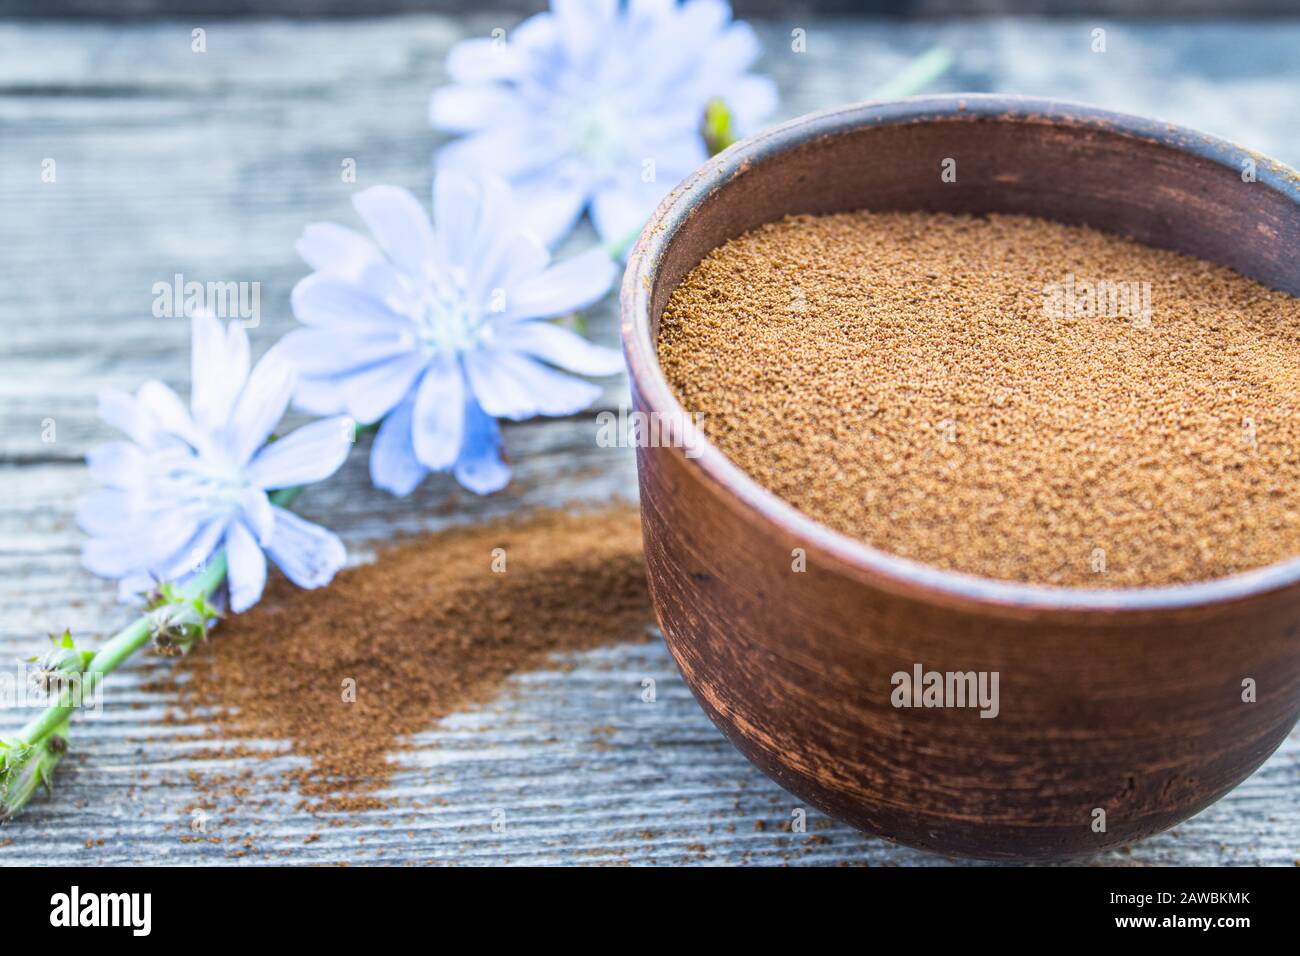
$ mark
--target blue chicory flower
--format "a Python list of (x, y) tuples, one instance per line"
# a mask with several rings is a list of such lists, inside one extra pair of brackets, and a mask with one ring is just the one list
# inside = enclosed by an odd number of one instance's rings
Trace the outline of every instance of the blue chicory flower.
[(732, 20), (730, 5), (722, 0), (628, 0), (552, 0), (551, 10), (526, 19), (509, 38), (474, 38), (455, 45), (446, 64), (453, 84), (434, 91), (430, 115), (435, 128), (463, 136), (440, 149), (438, 166), (491, 170), (511, 181), (529, 227), (549, 245), (565, 235), (587, 206), (604, 242), (619, 243), (641, 227), (670, 188), (706, 159), (708, 154), (701, 130), (707, 105), (715, 98), (724, 100), (741, 135), (755, 128), (776, 106), (777, 94), (771, 78), (747, 72), (762, 51), (750, 25)]
[(116, 389), (104, 389), (99, 398), (100, 417), (130, 437), (94, 449), (87, 458), (92, 477), (101, 486), (80, 501), (77, 522), (92, 537), (82, 548), (82, 563), (96, 575), (118, 579), (121, 600), (137, 597), (157, 581), (186, 582), (223, 546), (227, 554), (230, 607), (237, 613), (257, 603), (265, 586), (267, 553), (296, 585), (312, 589), (327, 584), (346, 559), (344, 546), (335, 534), (271, 503), (266, 490), (318, 482), (336, 472), (351, 448), (351, 423), (343, 418), (315, 421), (267, 445), (268, 438), (288, 406), (296, 381), (294, 369), (274, 347), (250, 372), (249, 342), (243, 326), (234, 321), (226, 329), (210, 314), (192, 319), (192, 392), (189, 410), (171, 388), (156, 379), (144, 383), (134, 396)]
[(445, 172), (436, 178), (433, 197), (436, 231), (422, 205), (407, 191), (391, 186), (374, 186), (355, 195), (354, 204), (379, 246), (352, 230), (328, 222), (308, 226), (297, 248), (314, 272), (298, 283), (290, 301), (304, 327), (287, 334), (280, 346), (301, 371), (295, 404), (314, 415), (345, 412), (364, 425), (382, 420), (371, 452), (370, 471), (374, 485), (401, 496), (410, 493), (428, 472), (452, 470), (460, 484), (479, 495), (494, 492), (507, 484), (511, 473), (501, 457), (498, 418), (518, 420), (540, 415), (565, 416), (586, 408), (601, 394), (598, 386), (559, 372), (556, 367), (595, 377), (621, 371), (622, 357), (544, 319), (565, 315), (599, 300), (610, 288), (617, 268), (599, 248), (549, 267), (549, 253), (536, 238), (514, 225), (515, 204), (504, 181)]

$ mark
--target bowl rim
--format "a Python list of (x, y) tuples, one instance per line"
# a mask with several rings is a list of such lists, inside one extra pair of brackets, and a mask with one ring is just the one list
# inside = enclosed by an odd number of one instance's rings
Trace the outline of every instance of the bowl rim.
[[(847, 133), (863, 127), (933, 122), (990, 120), (1088, 128), (1193, 154), (1238, 173), (1242, 157), (1256, 160), (1256, 184), (1278, 192), (1300, 207), (1300, 173), (1280, 162), (1217, 137), (1171, 123), (1068, 101), (1000, 94), (956, 93), (857, 103), (814, 112), (768, 128), (725, 149), (693, 172), (665, 197), (640, 234), (629, 255), (620, 294), (621, 335), (631, 386), (649, 413), (658, 413), (673, 434), (686, 414), (662, 372), (651, 335), (650, 297), (655, 273), (665, 253), (698, 204), (734, 176), (774, 156), (817, 139)], [(680, 456), (746, 509), (792, 538), (815, 548), (884, 587), (967, 604), (1048, 611), (1140, 612), (1192, 609), (1244, 600), (1300, 583), (1300, 556), (1224, 577), (1183, 584), (1095, 589), (1025, 583), (948, 570), (878, 549), (807, 516), (747, 475), (704, 436), (695, 438), (690, 459), (679, 446), (659, 450)]]

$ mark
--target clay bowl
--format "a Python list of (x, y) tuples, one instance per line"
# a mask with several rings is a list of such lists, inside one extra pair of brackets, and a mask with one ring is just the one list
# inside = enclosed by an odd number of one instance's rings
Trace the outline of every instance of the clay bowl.
[[(648, 576), (658, 619), (685, 681), (716, 725), (747, 757), (792, 793), (834, 817), (894, 841), (947, 854), (1010, 860), (1068, 857), (1125, 844), (1174, 825), (1216, 801), (1254, 771), (1285, 738), (1300, 712), (1300, 559), (1210, 582), (1157, 588), (1097, 590), (1032, 586), (952, 573), (883, 553), (817, 524), (759, 486), (704, 440), (688, 456), (680, 446), (682, 410), (658, 366), (654, 342), (664, 303), (679, 281), (710, 249), (754, 226), (786, 215), (861, 209), (1022, 213), (1086, 224), (1226, 264), (1272, 287), (1300, 295), (1300, 189), (1295, 171), (1223, 141), (1166, 124), (1074, 105), (966, 94), (857, 105), (809, 115), (737, 144), (702, 166), (663, 202), (632, 252), (622, 291), (622, 327), (635, 411), (659, 414), (668, 427), (657, 446), (637, 449)], [(1000, 713), (990, 720), (967, 708), (902, 709), (891, 706), (892, 674), (925, 670), (999, 672)], [(940, 182), (941, 162), (957, 159), (957, 183)], [(795, 548), (806, 551), (806, 573), (791, 571)], [(1258, 686), (1255, 703), (1242, 700), (1247, 678)], [(1257, 181), (1243, 182), (1244, 161), (1252, 159)]]

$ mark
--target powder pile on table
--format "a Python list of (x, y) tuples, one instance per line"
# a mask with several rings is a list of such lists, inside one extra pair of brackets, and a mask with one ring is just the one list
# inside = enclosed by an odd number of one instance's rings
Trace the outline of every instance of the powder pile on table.
[(310, 810), (357, 810), (383, 805), (376, 796), (396, 769), (390, 759), (403, 737), (431, 727), (440, 717), (491, 700), (511, 674), (546, 667), (554, 652), (582, 650), (622, 640), (645, 639), (653, 620), (645, 580), (639, 520), (635, 510), (623, 506), (586, 513), (546, 511), (511, 520), (456, 528), (406, 541), (381, 553), (376, 563), (343, 571), (328, 588), (305, 592), (277, 579), (259, 606), (224, 622), (182, 662), (181, 721), (205, 724), (214, 719), (218, 738), (289, 739), (293, 753), (309, 758), (309, 768), (291, 776)]
[(1158, 585), (1212, 578), (1300, 556), (1300, 300), (1242, 277), (1227, 268), (1101, 232), (1028, 217), (861, 212), (791, 218), (760, 227), (714, 250), (678, 285), (663, 314), (657, 343), (662, 367), (688, 412), (702, 414), (704, 435), (755, 479), (804, 513), (877, 548), (948, 569), (1025, 582), (1091, 587)]

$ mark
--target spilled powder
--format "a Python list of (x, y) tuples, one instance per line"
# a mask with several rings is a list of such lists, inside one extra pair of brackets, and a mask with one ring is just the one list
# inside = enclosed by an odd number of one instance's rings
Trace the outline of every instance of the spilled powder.
[[(493, 699), (511, 674), (545, 667), (554, 652), (582, 650), (621, 640), (643, 639), (652, 620), (645, 580), (637, 511), (621, 507), (589, 513), (539, 512), (520, 519), (454, 529), (408, 541), (381, 553), (375, 563), (342, 572), (328, 588), (307, 592), (277, 579), (256, 608), (223, 622), (210, 639), (182, 660), (181, 719), (207, 724), (215, 710), (216, 731), (222, 738), (288, 739), (293, 753), (309, 759), (310, 767), (290, 776), (309, 810), (357, 810), (384, 805), (375, 795), (392, 777), (390, 757), (405, 736), (430, 728), (440, 717)], [(348, 680), (355, 683), (355, 701), (344, 700)], [(229, 789), (219, 778), (208, 789)]]
[[(1213, 578), (1300, 556), (1300, 300), (1243, 278), (1229, 269), (1096, 231), (1024, 217), (861, 212), (820, 217), (799, 216), (761, 227), (711, 252), (681, 283), (664, 310), (658, 344), (662, 368), (688, 411), (702, 414), (705, 435), (756, 480), (808, 515), (880, 549), (949, 569), (1016, 581), (1091, 587), (1157, 585)], [(1149, 283), (1149, 313), (1142, 315), (1142, 292), (1089, 314), (1081, 282)], [(1073, 311), (1065, 311), (1064, 283), (1075, 277)]]

